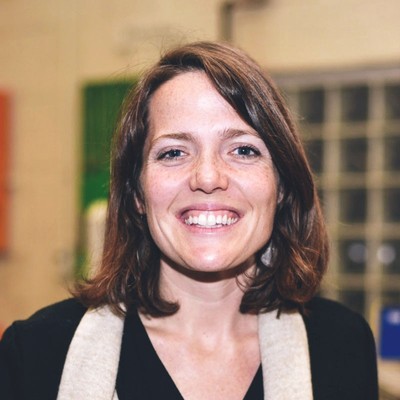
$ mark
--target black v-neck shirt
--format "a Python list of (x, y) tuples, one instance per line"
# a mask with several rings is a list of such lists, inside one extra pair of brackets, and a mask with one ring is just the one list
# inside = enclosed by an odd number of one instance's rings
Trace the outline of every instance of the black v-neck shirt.
[[(375, 344), (371, 330), (363, 318), (335, 302), (315, 297), (307, 306), (308, 311), (304, 318), (309, 344), (314, 400), (378, 400), (378, 393)], [(87, 310), (77, 300), (70, 299), (42, 309), (25, 321), (16, 322), (6, 330), (0, 343), (0, 399), (25, 400), (29, 399), (52, 400), (56, 399), (67, 352), (79, 322)], [(122, 400), (182, 399), (155, 353), (137, 315), (128, 317), (122, 347), (122, 357), (118, 375), (117, 389)], [(259, 370), (246, 396), (246, 400), (262, 400), (262, 387), (261, 370)], [(192, 383), (201, 385), (201, 381)], [(103, 333), (97, 332), (98, 337)]]
[[(183, 398), (171, 377), (162, 363), (155, 350), (139, 317), (136, 311), (127, 316), (124, 327), (124, 331), (122, 340), (121, 353), (116, 386), (119, 399), (122, 400), (143, 399), (150, 400), (154, 399), (175, 400), (182, 400)], [(260, 365), (246, 394), (243, 400), (263, 400), (263, 393), (262, 369)], [(201, 382), (193, 382), (194, 385), (201, 385)]]

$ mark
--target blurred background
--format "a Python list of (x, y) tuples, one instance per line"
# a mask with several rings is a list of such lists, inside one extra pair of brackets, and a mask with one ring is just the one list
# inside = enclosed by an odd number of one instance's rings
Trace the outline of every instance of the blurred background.
[(110, 138), (122, 99), (146, 67), (157, 59), (162, 51), (174, 45), (194, 40), (226, 40), (243, 48), (275, 78), (295, 113), (316, 175), (332, 241), (332, 258), (322, 294), (343, 302), (366, 317), (374, 330), (381, 363), (382, 399), (399, 398), (400, 322), (400, 0), (145, 0), (0, 0), (0, 330), (16, 319), (25, 318), (39, 308), (68, 296), (67, 288), (74, 278), (96, 264), (101, 247), (108, 174)]

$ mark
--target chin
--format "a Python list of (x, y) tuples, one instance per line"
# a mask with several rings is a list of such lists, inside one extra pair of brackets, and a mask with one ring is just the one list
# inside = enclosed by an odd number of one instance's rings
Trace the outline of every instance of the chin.
[(231, 277), (235, 277), (243, 273), (255, 265), (255, 258), (254, 256), (244, 260), (227, 260), (223, 261), (220, 257), (216, 257), (188, 259), (180, 262), (175, 262), (164, 258), (168, 265), (177, 271), (189, 277), (201, 280), (215, 280), (226, 279)]

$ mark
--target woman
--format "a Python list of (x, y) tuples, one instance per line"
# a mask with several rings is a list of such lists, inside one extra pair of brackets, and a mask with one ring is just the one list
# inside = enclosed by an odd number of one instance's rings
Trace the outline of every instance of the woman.
[(7, 378), (3, 387), (10, 398), (64, 399), (230, 399), (378, 399), (374, 341), (369, 328), (362, 318), (338, 304), (314, 297), (326, 268), (328, 256), (327, 237), (310, 169), (296, 129), (284, 103), (271, 81), (247, 55), (227, 45), (201, 42), (185, 45), (169, 52), (146, 74), (126, 102), (115, 144), (103, 259), (99, 273), (74, 291), (78, 300), (69, 300), (42, 310), (26, 321), (15, 323), (6, 333), (0, 348), (1, 375)]

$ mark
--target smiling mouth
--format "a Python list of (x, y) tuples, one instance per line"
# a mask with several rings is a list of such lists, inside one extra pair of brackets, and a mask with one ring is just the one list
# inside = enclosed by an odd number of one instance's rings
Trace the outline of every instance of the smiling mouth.
[(190, 215), (184, 218), (185, 224), (208, 228), (217, 228), (231, 225), (237, 222), (239, 218), (235, 216), (230, 216), (227, 214), (202, 213), (201, 213), (195, 215)]

